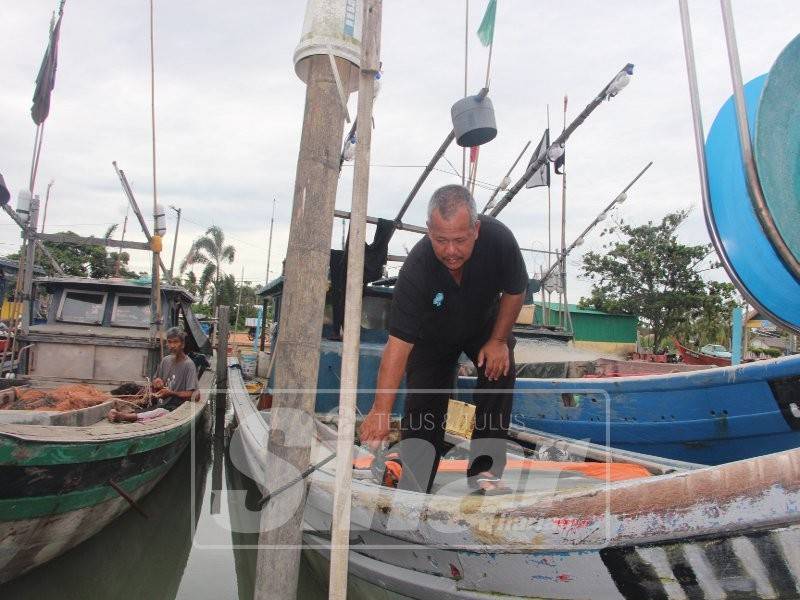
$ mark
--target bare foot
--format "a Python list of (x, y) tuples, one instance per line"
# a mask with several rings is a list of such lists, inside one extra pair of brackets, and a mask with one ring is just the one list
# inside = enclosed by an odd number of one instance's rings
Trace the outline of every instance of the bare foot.
[(115, 409), (111, 409), (108, 413), (107, 417), (108, 421), (112, 422), (118, 422), (118, 411)]

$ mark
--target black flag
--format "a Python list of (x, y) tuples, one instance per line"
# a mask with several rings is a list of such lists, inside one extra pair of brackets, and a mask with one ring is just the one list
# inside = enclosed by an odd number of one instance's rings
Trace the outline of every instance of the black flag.
[(565, 157), (565, 148), (561, 154), (554, 162), (554, 172), (557, 174), (564, 175)]
[[(546, 160), (535, 173), (531, 177), (526, 184), (525, 188), (531, 188), (545, 186), (550, 187), (550, 174), (549, 161)], [(538, 160), (545, 157), (547, 150), (550, 145), (549, 129), (546, 129), (541, 140), (535, 150), (528, 164), (529, 167)]]
[(36, 125), (41, 125), (47, 118), (50, 108), (50, 98), (55, 82), (60, 25), (63, 14), (63, 3), (62, 1), (57, 21), (51, 25), (49, 42), (38, 73), (31, 111), (32, 119)]

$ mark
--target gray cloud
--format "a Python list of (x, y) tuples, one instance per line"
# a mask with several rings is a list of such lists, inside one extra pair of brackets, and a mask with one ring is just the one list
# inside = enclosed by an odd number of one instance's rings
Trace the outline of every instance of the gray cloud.
[[(553, 129), (560, 129), (562, 96), (568, 92), (570, 118), (628, 61), (637, 64), (633, 82), (621, 95), (603, 106), (576, 132), (568, 146), (568, 237), (570, 241), (649, 159), (656, 162), (619, 213), (633, 223), (661, 217), (667, 210), (696, 207), (680, 235), (695, 244), (708, 242), (701, 212), (677, 3), (623, 1), (551, 3), (500, 0), (492, 74), (492, 90), (500, 135), (481, 152), (479, 179), (497, 184), (527, 139), (537, 142), (545, 125), (545, 107), (549, 103)], [(178, 255), (185, 253), (192, 239), (212, 224), (221, 225), (238, 249), (238, 259), (229, 271), (239, 276), (243, 264), (246, 279), (263, 280), (266, 264), (266, 237), (273, 196), (279, 200), (272, 269), (277, 272), (286, 244), (305, 89), (293, 72), (292, 55), (302, 24), (305, 2), (245, 1), (232, 2), (156, 1), (156, 88), (159, 197), (162, 204), (184, 208)], [(53, 107), (47, 123), (38, 190), (55, 178), (47, 230), (66, 229), (96, 234), (125, 216), (125, 200), (110, 163), (114, 159), (125, 170), (145, 211), (151, 204), (148, 32), (147, 2), (135, 1), (69, 0), (66, 6)], [(450, 129), (449, 107), (463, 92), (464, 3), (460, 0), (385, 1), (383, 39), (384, 84), (376, 107), (372, 162), (377, 165), (424, 165)], [(56, 0), (4, 3), (0, 11), (0, 51), (7, 59), (0, 99), (3, 128), (0, 168), (14, 193), (26, 184), (34, 130), (29, 114), (34, 79), (45, 47), (47, 24)], [(774, 0), (735, 6), (743, 67), (746, 79), (766, 71), (784, 45), (794, 36), (800, 4)], [(706, 128), (731, 90), (717, 2), (693, 2), (692, 8)], [(545, 190), (526, 190), (501, 214), (524, 246), (547, 247)], [(421, 169), (375, 166), (371, 178), (370, 215), (393, 216)], [(474, 36), (486, 2), (471, 1), (469, 89), (482, 86), (487, 53)], [(455, 176), (435, 171), (406, 216), (409, 222), (424, 223), (425, 198), (436, 186), (456, 180)], [(352, 168), (343, 170), (336, 206), (346, 209), (350, 202)], [(14, 226), (0, 225), (0, 250), (12, 252), (19, 239)], [(570, 296), (574, 301), (589, 289), (570, 269)], [(418, 237), (400, 233), (390, 249), (399, 254)], [(553, 180), (553, 222), (559, 221), (560, 179)], [(582, 250), (600, 248), (601, 238), (590, 234)], [(446, 156), (460, 170), (461, 152), (453, 147)], [(134, 255), (137, 268), (148, 269), (147, 256)], [(477, 200), (483, 205), (490, 192), (480, 189)], [(333, 230), (333, 245), (340, 243), (339, 223)]]

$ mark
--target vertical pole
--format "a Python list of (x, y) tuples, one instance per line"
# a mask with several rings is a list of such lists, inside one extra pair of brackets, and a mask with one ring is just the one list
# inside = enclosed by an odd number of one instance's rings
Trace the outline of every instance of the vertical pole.
[(334, 501), (331, 535), (331, 556), (329, 594), (330, 600), (347, 600), (347, 590), (353, 451), (358, 380), (366, 223), (369, 183), (369, 166), (371, 143), (371, 131), (375, 75), (379, 68), (382, 0), (363, 0), (363, 21), (358, 99), (358, 124), (349, 238), (343, 342)]
[[(242, 265), (239, 288), (240, 287), (237, 305), (236, 313), (236, 317), (234, 323), (234, 338), (236, 338), (238, 331), (238, 323), (240, 315), (240, 310), (242, 301), (243, 289), (243, 285), (244, 265)], [(236, 344), (236, 339), (233, 340)]]
[(175, 208), (171, 206), (171, 208), (177, 212), (177, 219), (173, 243), (172, 253), (169, 271), (169, 278), (170, 282), (174, 282), (174, 265), (176, 253), (177, 244), (179, 232), (179, 228), (181, 220), (181, 216), (182, 208)]
[(54, 180), (52, 180), (47, 184), (46, 194), (43, 213), (42, 224), (41, 222), (40, 232), (44, 233), (50, 194), (51, 193), (51, 189), (54, 184)]
[(149, 15), (150, 83), (151, 121), (153, 200), (153, 215), (154, 223), (153, 238), (151, 242), (153, 251), (151, 297), (153, 320), (151, 327), (151, 335), (158, 340), (159, 352), (161, 359), (164, 353), (160, 289), (160, 256), (162, 240), (156, 231), (157, 199), (156, 152), (155, 113), (154, 66), (154, 0), (149, 1)]
[[(35, 244), (35, 237), (37, 230), (39, 207), (39, 199), (38, 195), (34, 195), (31, 201), (30, 210), (30, 216), (26, 236), (27, 237), (25, 263), (22, 296), (23, 303), (22, 312), (21, 332), (23, 336), (28, 335), (32, 312), (32, 289), (34, 273)], [(13, 354), (12, 356), (12, 367), (13, 365)]]
[(267, 260), (266, 275), (265, 283), (268, 284), (270, 280), (270, 273), (271, 251), (272, 240), (274, 223), (274, 217), (276, 200), (274, 197), (273, 200), (272, 214), (270, 222), (270, 228), (268, 242)]
[[(547, 260), (548, 272), (552, 265), (552, 206), (551, 185), (550, 176), (548, 175), (547, 196), (548, 210), (547, 208), (548, 236), (548, 251)], [(549, 325), (550, 323), (550, 315), (549, 317), (550, 304), (552, 297), (552, 292), (548, 291), (547, 294), (547, 317), (544, 322)], [(546, 112), (548, 137), (549, 137), (550, 121), (549, 103), (546, 106)], [(548, 168), (548, 173), (549, 175), (549, 165)]]
[[(572, 324), (567, 295), (566, 264), (566, 199), (567, 183), (566, 160), (562, 167), (562, 189), (561, 234), (561, 267), (560, 271), (561, 281), (561, 295), (563, 299), (563, 321), (565, 328), (572, 332)], [(563, 127), (562, 132), (566, 130), (566, 125), (568, 101), (568, 96), (565, 94), (563, 106)]]
[[(341, 147), (345, 115), (328, 55), (315, 55), (308, 58), (307, 85), (303, 126), (296, 174), (291, 224), (284, 271), (285, 278), (278, 340), (271, 353), (281, 359), (275, 362), (273, 407), (265, 468), (271, 488), (287, 484), (308, 467), (315, 430), (312, 416), (315, 403), (322, 329)], [(303, 479), (269, 501), (261, 515), (259, 546), (270, 550), (259, 552), (256, 567), (254, 600), (295, 600), (299, 573), (303, 515), (307, 482)], [(346, 59), (336, 58), (336, 68), (345, 75), (353, 66)]]
[(260, 330), (259, 349), (261, 352), (265, 351), (266, 334), (267, 324), (267, 313), (269, 301), (265, 298), (262, 304), (261, 325)]
[(731, 364), (736, 365), (740, 364), (742, 360), (742, 340), (743, 326), (742, 311), (741, 307), (737, 306), (733, 308), (732, 315), (732, 330), (731, 359)]
[[(229, 306), (219, 306), (217, 314), (216, 341), (216, 351), (215, 386), (217, 390), (223, 390), (227, 388), (228, 379), (227, 356), (227, 351), (229, 336)], [(217, 404), (216, 409), (216, 419), (217, 423), (224, 419), (225, 409), (225, 394), (217, 394), (216, 399)]]
[[(465, 0), (465, 37), (464, 60), (464, 98), (468, 97), (467, 96), (468, 72), (469, 29), (469, 0)], [(466, 186), (466, 146), (462, 150), (462, 186)]]

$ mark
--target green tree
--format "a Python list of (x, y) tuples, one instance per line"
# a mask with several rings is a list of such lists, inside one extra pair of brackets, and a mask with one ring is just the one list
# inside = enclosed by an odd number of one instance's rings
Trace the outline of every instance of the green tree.
[(688, 315), (685, 321), (678, 326), (676, 333), (680, 339), (699, 347), (710, 343), (721, 344), (730, 348), (731, 342), (731, 316), (734, 308), (742, 304), (733, 285), (727, 282), (710, 281), (706, 285), (706, 293), (702, 300), (701, 306)]
[[(79, 245), (66, 243), (45, 241), (44, 244), (66, 275), (81, 277), (89, 277), (99, 279), (113, 277), (116, 271), (116, 261), (119, 256), (120, 263), (120, 277), (137, 277), (136, 273), (128, 269), (130, 255), (126, 252), (108, 252), (106, 247), (102, 245)], [(47, 276), (59, 275), (50, 261), (43, 258), (41, 254), (37, 252), (37, 262), (44, 270)], [(117, 226), (112, 224), (102, 237), (106, 240), (110, 238)], [(18, 251), (5, 257), (14, 260), (20, 259)], [(65, 235), (78, 235), (71, 231), (60, 232)]]
[(211, 303), (213, 314), (220, 303), (221, 283), (223, 275), (221, 268), (223, 263), (233, 263), (235, 256), (235, 248), (231, 245), (226, 245), (224, 232), (218, 226), (212, 226), (199, 238), (195, 240), (186, 256), (180, 264), (180, 272), (183, 273), (189, 266), (199, 264), (206, 265), (199, 281), (208, 285), (213, 279), (213, 289)]
[(636, 314), (652, 332), (654, 350), (658, 351), (669, 336), (677, 332), (683, 322), (701, 313), (707, 298), (706, 285), (695, 267), (711, 252), (708, 245), (684, 245), (677, 240), (676, 231), (688, 216), (688, 211), (680, 211), (666, 215), (658, 225), (650, 221), (646, 225), (634, 226), (620, 222), (604, 231), (601, 235), (618, 233), (620, 240), (606, 245), (607, 253), (588, 252), (583, 258), (583, 275), (593, 282), (590, 298), (581, 298), (580, 304), (585, 307), (592, 306), (598, 310)]

